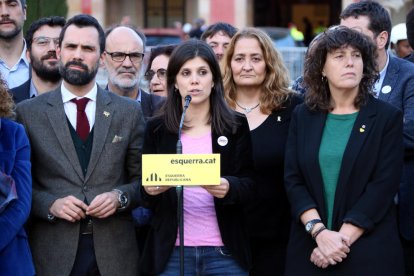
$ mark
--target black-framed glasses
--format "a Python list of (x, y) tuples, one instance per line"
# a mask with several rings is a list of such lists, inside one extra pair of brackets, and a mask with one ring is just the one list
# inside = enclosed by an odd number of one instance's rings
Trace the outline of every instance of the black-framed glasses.
[(44, 47), (49, 45), (52, 40), (53, 42), (56, 46), (59, 45), (59, 37), (54, 38), (42, 36), (40, 36), (32, 39), (34, 44), (38, 45), (36, 46)]
[(157, 75), (158, 79), (163, 80), (166, 78), (166, 74), (167, 70), (162, 68), (161, 68), (156, 71), (156, 72), (152, 70), (147, 71), (144, 75), (145, 80), (147, 81), (151, 81), (155, 74)]
[(130, 53), (118, 52), (109, 52), (105, 51), (106, 54), (110, 55), (112, 60), (116, 62), (122, 62), (127, 58), (125, 57), (129, 57), (130, 61), (133, 63), (140, 63), (143, 59), (144, 55), (143, 53), (135, 52)]

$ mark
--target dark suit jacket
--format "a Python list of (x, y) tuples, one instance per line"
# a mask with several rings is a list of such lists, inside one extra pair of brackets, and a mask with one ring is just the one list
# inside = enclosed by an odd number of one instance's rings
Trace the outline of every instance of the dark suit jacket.
[(1, 119), (0, 124), (0, 168), (1, 172), (12, 177), (15, 182), (18, 199), (9, 203), (4, 211), (0, 213), (0, 275), (20, 275), (18, 276), (35, 275), (34, 267), (26, 233), (23, 227), (29, 216), (31, 203), (32, 182), (30, 168), (30, 148), (28, 139), (22, 126), (7, 119)]
[(141, 107), (145, 118), (148, 119), (154, 116), (156, 112), (160, 109), (165, 100), (165, 98), (160, 96), (148, 93), (140, 89), (141, 97)]
[(80, 222), (72, 223), (60, 219), (53, 223), (47, 220), (48, 209), (56, 199), (72, 195), (81, 200), (86, 199), (89, 203), (98, 195), (116, 188), (126, 193), (129, 200), (126, 210), (117, 213), (105, 219), (93, 219), (93, 237), (97, 264), (102, 275), (136, 275), (138, 271), (138, 250), (130, 210), (138, 204), (138, 182), (141, 172), (141, 163), (140, 159), (143, 136), (144, 123), (140, 105), (134, 101), (116, 95), (98, 87), (92, 151), (86, 175), (83, 174), (70, 132), (59, 88), (55, 90), (38, 96), (30, 101), (24, 101), (17, 106), (17, 120), (24, 124), (32, 147), (32, 163), (33, 189), (32, 222), (29, 235), (36, 268), (38, 275), (69, 275), (73, 265), (77, 251), (80, 228)]
[(405, 239), (414, 241), (414, 64), (408, 61), (396, 57), (390, 56), (390, 59), (386, 74), (383, 82), (382, 87), (391, 86), (391, 93), (384, 93), (380, 92), (379, 99), (383, 100), (395, 106), (403, 112), (404, 119), (404, 139), (405, 149), (404, 172), (399, 193), (399, 219), (400, 233)]
[(414, 63), (414, 53), (411, 53), (411, 54), (405, 57), (404, 59)]
[(30, 90), (31, 78), (29, 78), (29, 80), (17, 87), (11, 89), (10, 91), (13, 97), (13, 99), (16, 105), (22, 101), (30, 98)]
[[(244, 203), (251, 199), (254, 183), (253, 178), (253, 164), (251, 152), (251, 143), (249, 127), (245, 117), (238, 116), (239, 125), (233, 133), (212, 133), (213, 153), (220, 153), (221, 159), (221, 176), (227, 179), (230, 184), (230, 189), (227, 195), (222, 199), (214, 198), (217, 218), (223, 242), (242, 267), (248, 269), (250, 265), (250, 249), (248, 243), (248, 236), (243, 209)], [(153, 217), (150, 230), (140, 263), (144, 272), (153, 275), (163, 271), (174, 247), (177, 235), (177, 198), (175, 189), (171, 189), (157, 196), (149, 196), (141, 186), (141, 196), (145, 207), (153, 209)], [(147, 154), (176, 153), (177, 135), (167, 131), (161, 119), (156, 118), (148, 121), (145, 133), (143, 152)], [(223, 135), (228, 138), (228, 143), (225, 147), (218, 144), (217, 139)]]
[(309, 259), (316, 243), (306, 231), (299, 218), (303, 212), (312, 208), (317, 209), (326, 226), (327, 220), (324, 198), (323, 183), (318, 157), (321, 139), (326, 119), (326, 113), (310, 111), (304, 104), (295, 109), (291, 123), (286, 152), (285, 171), (285, 186), (292, 208), (294, 219), (288, 249), (286, 275), (403, 275), (403, 258), (399, 239), (394, 205), (393, 200), (399, 186), (403, 157), (402, 113), (388, 104), (371, 97), (367, 104), (360, 109), (344, 153), (336, 190), (332, 224), (333, 230), (338, 231), (344, 222), (351, 223), (364, 229), (365, 233), (351, 246), (351, 252), (343, 262), (324, 270), (312, 264)]

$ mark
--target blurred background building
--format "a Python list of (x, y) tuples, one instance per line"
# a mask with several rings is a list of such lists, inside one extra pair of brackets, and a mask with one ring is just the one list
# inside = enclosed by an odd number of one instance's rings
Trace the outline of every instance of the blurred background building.
[[(304, 30), (303, 18), (307, 17), (315, 27), (321, 21), (327, 26), (338, 23), (338, 17), (343, 7), (356, 0), (228, 0), (110, 0), (67, 0), (68, 8), (68, 16), (83, 12), (93, 14), (105, 26), (120, 22), (124, 16), (129, 16), (131, 23), (142, 28), (166, 27), (174, 27), (174, 22), (191, 23), (197, 18), (203, 18), (209, 24), (219, 21), (225, 21), (238, 27), (251, 26), (274, 26), (287, 27), (289, 22), (294, 22), (300, 30)], [(413, 4), (414, 0), (380, 0), (380, 2), (390, 10), (393, 20), (402, 21), (407, 11)]]

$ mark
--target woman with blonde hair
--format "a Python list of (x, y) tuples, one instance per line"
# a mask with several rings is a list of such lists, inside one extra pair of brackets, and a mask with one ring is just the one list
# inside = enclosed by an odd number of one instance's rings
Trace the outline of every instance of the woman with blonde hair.
[(8, 119), (14, 115), (13, 110), (14, 104), (11, 96), (8, 91), (6, 83), (2, 80), (0, 75), (0, 234), (0, 275), (35, 275), (34, 267), (26, 233), (23, 226), (29, 216), (31, 204), (31, 191), (32, 187), (30, 157), (30, 148), (28, 139), (22, 126)]
[(226, 99), (231, 108), (246, 115), (249, 125), (252, 141), (254, 165), (257, 175), (255, 194), (255, 199), (246, 209), (249, 230), (253, 265), (249, 275), (283, 275), (286, 251), (290, 225), (290, 216), (288, 200), (283, 185), (284, 157), (285, 147), (291, 114), (295, 106), (301, 102), (301, 98), (289, 89), (289, 74), (283, 62), (281, 55), (275, 48), (269, 36), (259, 29), (253, 28), (245, 28), (236, 33), (229, 46), (222, 68)]

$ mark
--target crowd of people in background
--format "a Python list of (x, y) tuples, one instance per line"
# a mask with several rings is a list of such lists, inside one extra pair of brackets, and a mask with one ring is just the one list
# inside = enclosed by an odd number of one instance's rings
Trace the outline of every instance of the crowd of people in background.
[[(322, 22), (313, 29), (308, 18), (303, 18), (306, 29), (302, 34), (293, 23), (289, 28), (296, 41), (307, 46), (303, 75), (292, 81), (281, 54), (265, 31), (253, 27), (237, 28), (223, 21), (206, 26), (204, 19), (197, 19), (188, 39), (177, 45), (159, 45), (146, 51), (146, 37), (140, 30), (129, 25), (130, 18), (105, 30), (93, 16), (82, 14), (67, 19), (57, 16), (41, 18), (31, 23), (24, 37), (23, 30), (27, 8), (25, 0), (0, 0), (0, 275), (94, 275), (179, 275), (183, 264), (185, 275), (414, 275), (414, 63), (414, 8), (407, 13), (406, 22), (392, 27), (390, 15), (382, 5), (374, 1), (353, 2), (341, 12), (339, 25), (327, 27)], [(182, 187), (184, 228), (180, 230), (179, 201), (176, 186), (142, 184), (142, 154), (176, 154), (178, 134), (181, 138), (183, 154), (220, 154), (220, 179), (217, 185), (202, 183), (193, 187)], [(100, 66), (107, 72), (107, 86), (100, 87), (95, 80)], [(148, 86), (142, 87), (141, 77)]]

